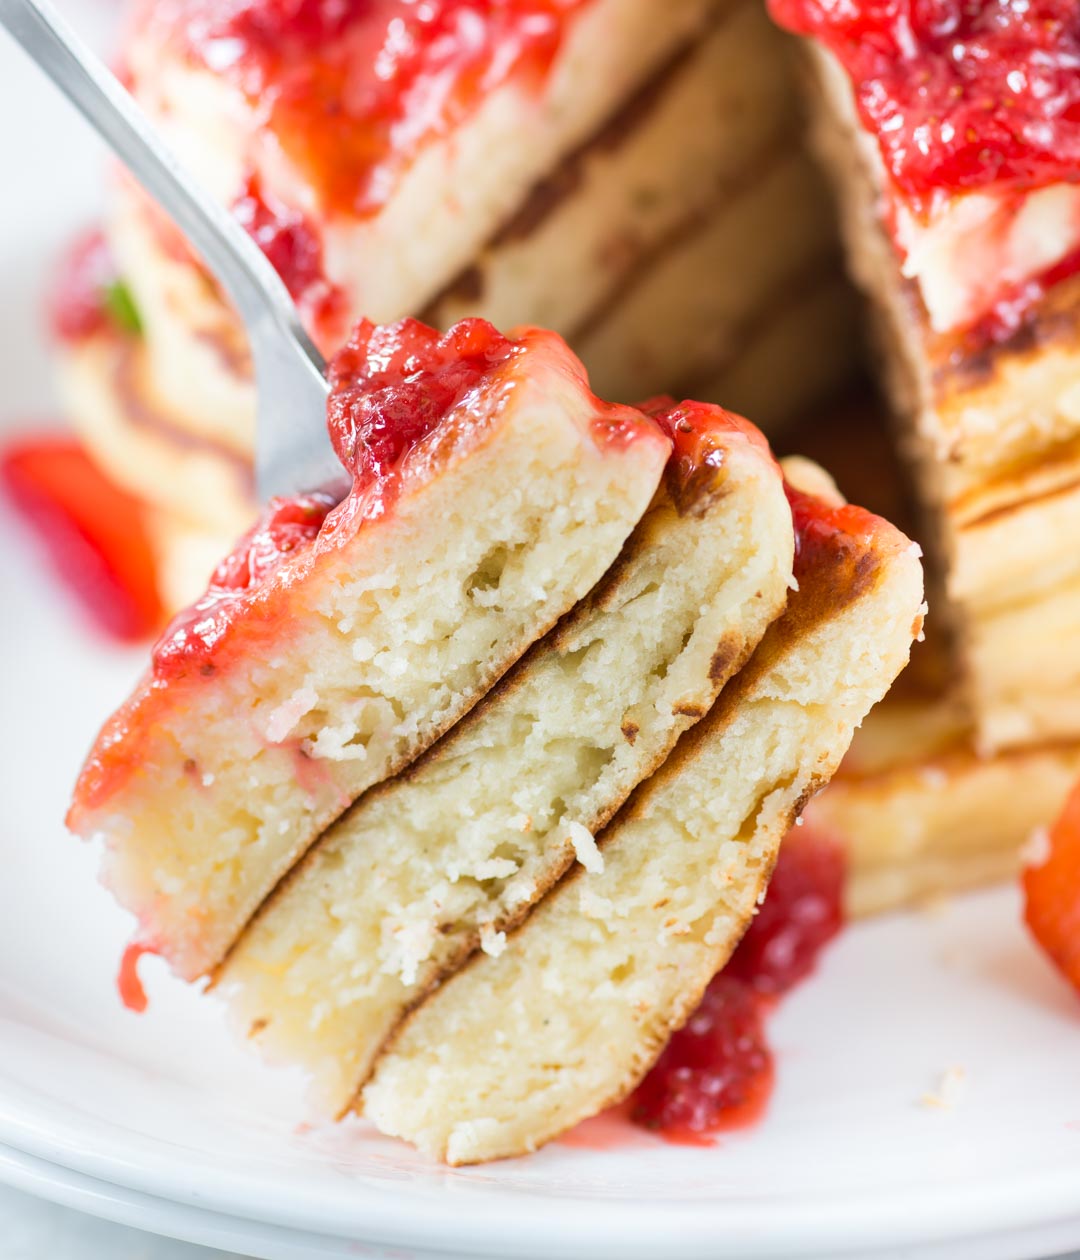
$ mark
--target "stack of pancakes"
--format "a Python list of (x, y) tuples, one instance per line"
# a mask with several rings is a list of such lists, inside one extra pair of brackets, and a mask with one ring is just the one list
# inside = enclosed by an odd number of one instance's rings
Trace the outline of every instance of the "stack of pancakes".
[[(659, 21), (654, 0), (578, 0), (559, 7), (560, 41), (539, 76), (532, 63), (490, 71), (467, 108), (425, 120), (423, 101), (383, 139), (378, 188), (350, 201), (341, 197), (353, 157), (334, 129), (340, 125), (321, 78), (302, 79), (314, 101), (295, 105), (295, 79), (312, 65), (338, 67), (316, 31), (293, 35), (283, 9), (256, 4), (250, 30), (232, 12), (196, 1), (140, 0), (122, 53), (132, 91), (191, 171), (242, 218), (286, 274), (312, 332), (329, 354), (360, 316), (383, 322), (414, 314), (443, 329), (466, 314), (484, 316), (502, 327), (535, 323), (566, 335), (603, 395), (635, 400), (660, 392), (724, 402), (767, 426), (781, 423), (843, 380), (854, 357), (853, 311), (824, 185), (802, 149), (787, 40), (771, 26), (758, 0), (675, 0)], [(197, 595), (220, 550), (253, 518), (251, 462), (255, 412), (248, 357), (239, 323), (185, 245), (128, 181), (117, 181), (106, 236), (142, 333), (107, 330), (64, 346), (66, 395), (79, 432), (107, 472), (151, 504), (166, 603), (177, 607)], [(357, 60), (371, 56), (362, 5), (324, 38), (331, 52), (358, 44)], [(317, 160), (289, 145), (293, 118), (279, 104), (285, 99), (306, 128), (328, 136)], [(370, 121), (360, 106), (361, 161)], [(494, 29), (491, 37), (510, 45), (516, 32)]]
[[(868, 296), (900, 454), (936, 576), (936, 665), (881, 710), (856, 744), (844, 779), (807, 815), (847, 841), (856, 858), (851, 903), (860, 911), (1001, 876), (1015, 868), (1019, 842), (1052, 817), (1080, 763), (1080, 474), (1080, 283), (1074, 273), (1080, 247), (1080, 204), (1067, 90), (1077, 36), (1074, 6), (967, 6), (936, 26), (925, 14), (900, 31), (901, 17), (867, 0), (843, 10), (772, 0), (774, 15), (807, 36), (804, 67), (815, 148), (834, 184), (852, 277)], [(1039, 151), (1054, 126), (1058, 151), (1048, 162)], [(851, 492), (871, 499), (863, 469)], [(914, 118), (922, 125), (906, 149), (904, 127)], [(842, 440), (860, 442), (857, 425)]]

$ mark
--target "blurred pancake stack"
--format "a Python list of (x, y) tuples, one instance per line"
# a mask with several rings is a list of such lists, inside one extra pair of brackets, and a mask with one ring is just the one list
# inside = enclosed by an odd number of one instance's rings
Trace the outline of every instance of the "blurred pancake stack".
[(935, 890), (1000, 877), (1015, 866), (1017, 841), (1048, 820), (1060, 804), (1080, 762), (1080, 358), (1077, 346), (1080, 252), (1080, 10), (1060, 0), (916, 6), (864, 2), (838, 7), (805, 0), (769, 0), (774, 18), (806, 37), (804, 69), (815, 148), (833, 182), (852, 276), (869, 299), (880, 371), (895, 419), (895, 446), (903, 459), (939, 588), (932, 598), (939, 682), (896, 695), (875, 715), (849, 761), (849, 779), (809, 812), (823, 828), (843, 833), (872, 862), (850, 890), (856, 909), (872, 909)]
[[(852, 369), (854, 313), (824, 186), (802, 146), (788, 40), (772, 26), (758, 0), (675, 0), (659, 22), (653, 0), (587, 0), (441, 7), (438, 30), (409, 29), (399, 44), (380, 6), (261, 3), (220, 7), (203, 0), (139, 0), (124, 43), (123, 62), (131, 89), (190, 170), (243, 220), (286, 279), (316, 340), (329, 353), (361, 315), (383, 323), (411, 314), (443, 328), (469, 313), (503, 325), (538, 324), (561, 332), (584, 359), (598, 393), (632, 400), (665, 393), (719, 400), (776, 427), (834, 389)], [(65, 340), (63, 359), (70, 412), (89, 450), (110, 475), (150, 504), (166, 605), (178, 606), (198, 594), (215, 559), (251, 518), (254, 402), (246, 349), (238, 322), (181, 238), (129, 181), (117, 178), (105, 233), (128, 319)]]

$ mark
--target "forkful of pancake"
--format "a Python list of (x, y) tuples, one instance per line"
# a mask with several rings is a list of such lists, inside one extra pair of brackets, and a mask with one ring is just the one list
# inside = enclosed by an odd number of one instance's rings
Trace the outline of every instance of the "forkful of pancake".
[(764, 894), (781, 842), (809, 798), (833, 775), (858, 724), (904, 666), (924, 612), (919, 548), (886, 521), (842, 502), (824, 472), (803, 460), (780, 467), (755, 427), (711, 404), (656, 399), (638, 408), (597, 400), (578, 361), (556, 334), (465, 320), (443, 334), (410, 320), (381, 328), (362, 322), (330, 365), (329, 434), (352, 486), (340, 504), (317, 494), (275, 500), (214, 574), (205, 596), (166, 629), (134, 694), (105, 725), (80, 777), (68, 821), (76, 833), (103, 840), (105, 882), (139, 922), (123, 975), (135, 998), (138, 954), (159, 953), (183, 979), (206, 977), (271, 1061), (302, 1064), (324, 1115), (360, 1108), (378, 1127), (454, 1164), (526, 1153), (633, 1090), (734, 949)]
[(764, 895), (781, 842), (811, 795), (829, 781), (861, 720), (903, 667), (925, 611), (918, 548), (886, 521), (842, 502), (825, 473), (802, 460), (781, 468), (753, 425), (711, 404), (658, 398), (636, 407), (598, 400), (580, 363), (558, 335), (531, 327), (504, 332), (470, 318), (441, 333), (415, 321), (356, 327), (325, 374), (267, 261), (222, 210), (192, 191), (119, 88), (37, 4), (5, 8), (5, 19), (26, 43), (60, 56), (68, 90), (187, 230), (238, 306), (252, 341), (260, 395), (260, 486), (280, 492), (213, 574), (205, 595), (165, 630), (134, 693), (106, 723), (81, 772), (68, 819), (73, 832), (103, 843), (105, 881), (139, 924), (121, 972), (127, 1000), (139, 1006), (138, 955), (156, 952), (186, 981), (207, 977), (269, 1057), (307, 1068), (317, 1106), (333, 1116), (358, 1107), (378, 1126), (453, 1164), (528, 1152), (633, 1090), (733, 951)]

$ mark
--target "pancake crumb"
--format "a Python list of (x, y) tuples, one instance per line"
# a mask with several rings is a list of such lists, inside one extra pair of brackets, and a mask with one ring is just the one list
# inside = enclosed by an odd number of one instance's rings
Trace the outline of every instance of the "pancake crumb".
[(604, 868), (604, 860), (591, 832), (580, 823), (572, 821), (567, 824), (567, 837), (572, 845), (577, 859), (588, 873), (602, 874)]
[(962, 1101), (967, 1089), (967, 1077), (965, 1069), (959, 1066), (951, 1066), (942, 1073), (936, 1093), (926, 1093), (921, 1097), (920, 1104), (926, 1107), (941, 1110), (952, 1110)]

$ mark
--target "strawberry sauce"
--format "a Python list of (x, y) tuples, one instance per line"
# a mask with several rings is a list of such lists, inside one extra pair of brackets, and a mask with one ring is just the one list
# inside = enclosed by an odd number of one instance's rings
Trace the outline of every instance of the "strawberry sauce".
[(787, 484), (785, 488), (792, 513), (795, 530), (794, 575), (798, 582), (807, 574), (820, 573), (822, 578), (831, 571), (842, 573), (836, 580), (837, 584), (847, 584), (855, 594), (855, 583), (870, 576), (869, 572), (861, 574), (862, 569), (876, 564), (876, 558), (867, 551), (864, 540), (879, 529), (881, 519), (855, 504), (830, 505)]
[(242, 193), (233, 203), (232, 211), (272, 264), (293, 298), (306, 325), (324, 346), (340, 341), (347, 312), (344, 290), (329, 281), (325, 273), (321, 236), (308, 217), (289, 207), (266, 191), (256, 176), (250, 176)]
[(388, 200), (400, 176), (430, 137), (447, 134), (476, 110), (491, 91), (514, 79), (541, 91), (573, 17), (589, 0), (332, 0), (143, 0), (136, 30), (154, 42), (177, 45), (188, 58), (233, 81), (245, 93), (282, 150), (310, 182), (324, 210), (361, 217), (377, 213)]
[(842, 897), (845, 866), (841, 848), (820, 834), (799, 827), (785, 839), (765, 901), (726, 967), (713, 979), (693, 1016), (671, 1039), (659, 1059), (629, 1100), (631, 1121), (679, 1144), (707, 1144), (716, 1133), (744, 1127), (759, 1119), (766, 1109), (774, 1081), (774, 1061), (766, 1036), (766, 1020), (777, 999), (812, 972), (822, 949), (843, 926)]
[(247, 596), (264, 584), (289, 556), (311, 546), (335, 502), (330, 496), (313, 495), (271, 500), (252, 529), (240, 541), (234, 550), (215, 568), (206, 592), (197, 602), (177, 615), (154, 647), (152, 658), (154, 675), (159, 678), (196, 671), (207, 677), (215, 672), (214, 650), (236, 615), (247, 607)]
[(1080, 6), (1070, 0), (792, 0), (768, 0), (772, 16), (786, 28), (815, 38), (834, 54), (851, 77), (862, 122), (876, 139), (892, 182), (917, 212), (928, 214), (940, 197), (987, 188), (1026, 191), (1062, 181), (1074, 182), (1080, 165)]
[(124, 1006), (133, 1013), (140, 1014), (144, 1013), (148, 1005), (148, 999), (143, 985), (138, 973), (138, 964), (142, 956), (155, 951), (149, 947), (132, 942), (124, 949), (116, 981), (119, 995)]
[(475, 411), (479, 388), (486, 377), (521, 352), (522, 345), (508, 338), (483, 319), (465, 319), (443, 335), (411, 318), (394, 325), (378, 326), (362, 320), (331, 364), (328, 421), (336, 453), (361, 487), (391, 481), (392, 470), (458, 406)]

